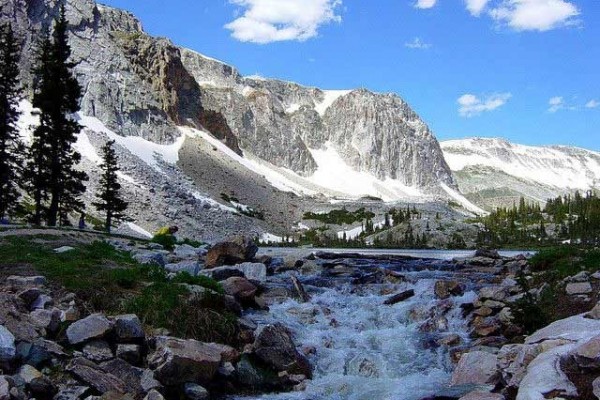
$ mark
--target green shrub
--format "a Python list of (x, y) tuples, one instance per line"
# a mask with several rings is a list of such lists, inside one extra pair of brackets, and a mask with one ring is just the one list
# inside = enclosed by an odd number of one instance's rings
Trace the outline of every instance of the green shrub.
[(162, 235), (155, 235), (152, 240), (152, 242), (157, 243), (161, 245), (167, 250), (172, 251), (177, 243), (177, 241), (174, 235), (169, 234), (166, 234)]
[(183, 271), (185, 272), (178, 273), (172, 280), (173, 283), (181, 283), (200, 286), (214, 291), (221, 294), (225, 292), (221, 284), (215, 280), (209, 277), (203, 275), (193, 276), (187, 272)]

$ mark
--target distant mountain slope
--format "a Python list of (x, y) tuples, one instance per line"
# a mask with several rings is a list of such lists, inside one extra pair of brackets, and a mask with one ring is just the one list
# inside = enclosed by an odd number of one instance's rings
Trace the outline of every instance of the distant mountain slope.
[(532, 201), (544, 202), (548, 198), (576, 191), (584, 191), (600, 187), (600, 153), (575, 147), (559, 146), (538, 147), (515, 144), (502, 139), (470, 138), (471, 139), (444, 141), (441, 145), (447, 162), (453, 172), (462, 193), (473, 202), (488, 209), (501, 205), (511, 205), (523, 196)]

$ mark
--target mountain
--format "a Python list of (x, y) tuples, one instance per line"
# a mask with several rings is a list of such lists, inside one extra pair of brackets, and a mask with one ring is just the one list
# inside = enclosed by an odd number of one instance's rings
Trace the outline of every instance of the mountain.
[(558, 146), (535, 147), (511, 143), (503, 139), (471, 138), (470, 139), (445, 141), (441, 143), (445, 158), (453, 172), (462, 193), (471, 201), (489, 210), (499, 206), (510, 206), (522, 196), (532, 201), (543, 203), (549, 198), (577, 191), (585, 191), (600, 188), (600, 153), (575, 147)]
[[(79, 119), (85, 128), (76, 145), (84, 157), (81, 165), (92, 176), (86, 200), (91, 203), (97, 179), (98, 149), (109, 139), (115, 139), (123, 167), (122, 181), (136, 221), (150, 231), (164, 224), (178, 223), (186, 235), (210, 240), (232, 231), (288, 233), (300, 220), (304, 212), (331, 207), (331, 200), (361, 202), (364, 195), (390, 201), (457, 201), (472, 211), (480, 211), (460, 194), (435, 136), (409, 105), (396, 95), (375, 93), (365, 90), (328, 91), (277, 80), (243, 76), (233, 67), (188, 49), (180, 48), (167, 39), (152, 37), (145, 33), (139, 20), (128, 12), (98, 4), (93, 0), (0, 0), (0, 20), (12, 22), (23, 46), (21, 65), (24, 88), (32, 88), (31, 70), (42, 33), (50, 28), (63, 3), (66, 7), (75, 73), (83, 89)], [(31, 107), (26, 98), (21, 105), (24, 113), (21, 123), (24, 137), (28, 137), (35, 119), (30, 116)]]

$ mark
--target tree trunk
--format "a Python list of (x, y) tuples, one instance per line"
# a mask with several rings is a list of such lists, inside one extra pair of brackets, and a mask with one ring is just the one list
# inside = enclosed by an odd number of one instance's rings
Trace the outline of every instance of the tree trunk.
[(107, 211), (106, 227), (106, 231), (109, 233), (111, 232), (112, 218), (112, 211), (108, 210), (110, 211)]

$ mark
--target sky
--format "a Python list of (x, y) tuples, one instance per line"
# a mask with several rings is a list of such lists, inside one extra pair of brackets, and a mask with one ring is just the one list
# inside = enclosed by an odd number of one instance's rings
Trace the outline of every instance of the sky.
[(147, 33), (170, 38), (175, 43), (235, 66), (243, 74), (282, 79), (325, 89), (365, 88), (378, 92), (397, 93), (422, 117), (440, 140), (478, 136), (504, 138), (519, 143), (533, 145), (572, 145), (600, 151), (600, 1), (596, 0), (169, 0), (102, 0), (105, 4), (129, 10), (139, 17)]

